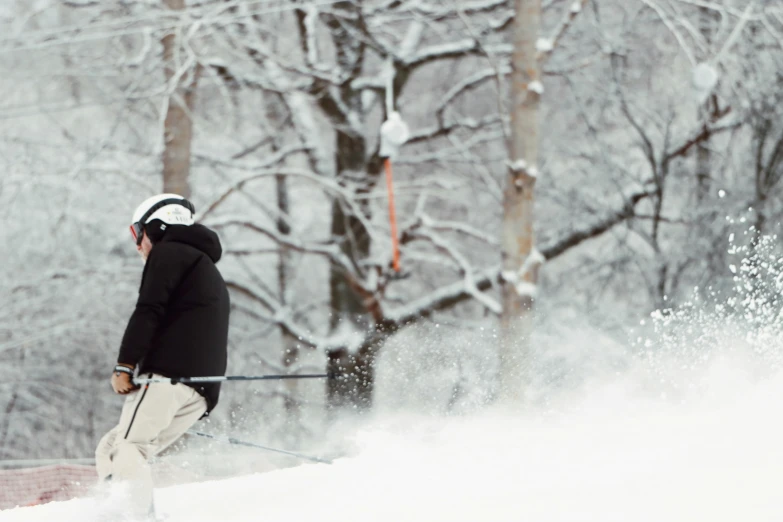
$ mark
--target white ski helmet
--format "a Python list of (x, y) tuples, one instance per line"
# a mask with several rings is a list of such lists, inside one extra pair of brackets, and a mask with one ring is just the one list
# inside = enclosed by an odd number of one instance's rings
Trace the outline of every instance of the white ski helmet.
[(133, 215), (131, 228), (131, 232), (136, 243), (140, 244), (143, 234), (144, 226), (155, 220), (159, 220), (163, 224), (158, 228), (165, 231), (166, 225), (183, 225), (188, 226), (194, 223), (195, 209), (191, 202), (178, 194), (165, 193), (148, 198), (137, 207)]

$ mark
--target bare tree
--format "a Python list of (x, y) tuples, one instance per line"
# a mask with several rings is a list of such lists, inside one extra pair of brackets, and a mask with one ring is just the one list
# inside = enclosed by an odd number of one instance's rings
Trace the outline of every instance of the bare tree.
[[(725, 218), (752, 209), (759, 235), (780, 217), (778, 90), (780, 12), (760, 3), (604, 0), (542, 3), (538, 37), (527, 35), (527, 59), (538, 69), (517, 91), (530, 129), (511, 121), (513, 6), (508, 2), (140, 2), (15, 3), (14, 16), (2, 21), (0, 93), (0, 231), (4, 265), (15, 280), (4, 283), (0, 308), (0, 425), (4, 456), (89, 455), (96, 437), (116, 419), (105, 381), (141, 269), (127, 234), (127, 215), (142, 197), (160, 189), (160, 129), (166, 129), (164, 170), (180, 177), (167, 190), (191, 193), (203, 221), (220, 230), (227, 256), (220, 267), (232, 287), (231, 371), (322, 371), (340, 373), (325, 391), (315, 381), (294, 388), (230, 388), (211, 422), (272, 435), (288, 420), (283, 408), (298, 412), (298, 434), (315, 424), (326, 396), (334, 408), (368, 409), (376, 397), (376, 368), (381, 354), (395, 357), (386, 342), (411, 326), (424, 337), (450, 324), (495, 329), (504, 314), (504, 297), (527, 311), (534, 299), (544, 312), (561, 303), (621, 327), (656, 307), (671, 306), (696, 284), (725, 284), (727, 235), (740, 226)], [(412, 131), (394, 164), (403, 273), (394, 271), (378, 132), (390, 108), (399, 111)], [(705, 105), (690, 96), (695, 67), (709, 62), (718, 78)], [(506, 344), (524, 368), (545, 348), (515, 342), (536, 337), (525, 327)], [(706, 9), (717, 19), (708, 41), (698, 26)], [(493, 372), (498, 346), (482, 346)], [(533, 315), (507, 313), (516, 326), (525, 325)], [(502, 378), (514, 387), (531, 382), (509, 373)], [(506, 217), (513, 245), (498, 236)], [(501, 253), (512, 249), (516, 261), (504, 266)], [(536, 280), (530, 261), (545, 261)], [(452, 387), (469, 394), (469, 378)], [(82, 411), (85, 396), (101, 397)], [(506, 191), (514, 212), (503, 213)]]
[[(163, 153), (163, 192), (180, 194), (188, 199), (191, 195), (189, 180), (193, 128), (192, 115), (194, 108), (194, 102), (200, 69), (196, 63), (194, 51), (190, 47), (187, 34), (183, 34), (181, 26), (176, 25), (162, 39), (166, 81), (169, 94), (166, 98), (167, 105), (163, 133), (164, 148)], [(181, 13), (185, 10), (185, 0), (164, 0), (165, 7), (173, 11)]]

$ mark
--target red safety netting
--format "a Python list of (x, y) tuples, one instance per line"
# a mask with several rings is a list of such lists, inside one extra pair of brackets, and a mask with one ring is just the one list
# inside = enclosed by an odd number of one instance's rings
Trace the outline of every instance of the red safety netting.
[(6, 509), (18, 506), (30, 506), (55, 501), (69, 500), (87, 494), (88, 490), (98, 482), (94, 466), (63, 464), (59, 464), (32, 468), (0, 470), (0, 509)]

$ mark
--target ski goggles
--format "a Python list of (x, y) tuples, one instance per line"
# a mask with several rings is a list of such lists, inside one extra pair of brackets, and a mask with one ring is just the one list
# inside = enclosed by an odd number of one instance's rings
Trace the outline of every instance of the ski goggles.
[(136, 245), (140, 245), (143, 238), (143, 226), (138, 222), (131, 225), (130, 228), (131, 234)]

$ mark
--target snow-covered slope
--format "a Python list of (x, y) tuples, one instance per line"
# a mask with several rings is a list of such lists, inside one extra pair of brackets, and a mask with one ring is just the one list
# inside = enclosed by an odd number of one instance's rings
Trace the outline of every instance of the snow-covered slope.
[[(418, 417), (393, 417), (357, 434), (358, 455), (328, 464), (313, 464), (245, 477), (157, 489), (156, 504), (169, 522), (224, 521), (534, 521), (694, 521), (783, 520), (783, 455), (780, 399), (783, 395), (783, 375), (771, 371), (764, 375), (740, 362), (720, 359), (692, 382), (694, 391), (674, 398), (643, 393), (632, 376), (591, 388), (590, 392), (566, 406), (546, 411), (514, 413), (495, 411), (469, 417), (438, 419)], [(100, 514), (110, 502), (84, 499), (0, 512), (0, 522), (109, 520)]]

